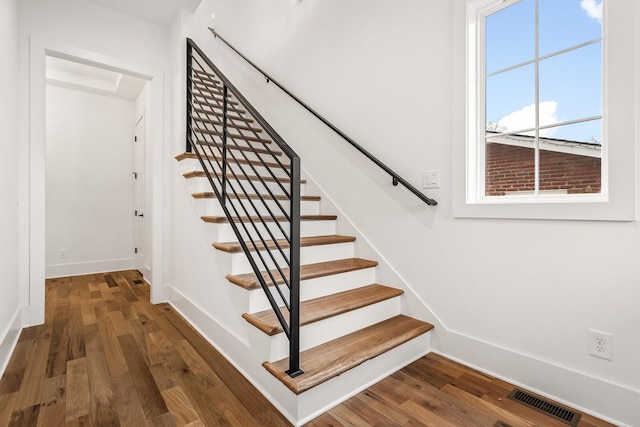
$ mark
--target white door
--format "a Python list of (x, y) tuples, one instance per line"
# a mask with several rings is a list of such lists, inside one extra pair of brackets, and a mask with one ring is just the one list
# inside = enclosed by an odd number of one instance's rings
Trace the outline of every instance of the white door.
[(144, 273), (144, 254), (145, 250), (144, 243), (145, 239), (144, 232), (144, 225), (145, 185), (144, 181), (145, 173), (145, 136), (144, 115), (136, 122), (136, 128), (134, 141), (133, 158), (134, 171), (132, 175), (134, 184), (134, 266), (139, 272)]

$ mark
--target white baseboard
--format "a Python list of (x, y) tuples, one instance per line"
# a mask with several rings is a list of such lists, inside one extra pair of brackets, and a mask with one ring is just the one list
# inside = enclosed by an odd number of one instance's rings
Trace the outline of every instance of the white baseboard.
[(10, 325), (4, 330), (0, 336), (0, 378), (4, 373), (17, 343), (22, 329), (22, 321), (21, 314), (22, 310), (19, 308), (14, 314)]
[(637, 407), (640, 400), (640, 391), (617, 384), (565, 367), (475, 339), (453, 331), (444, 331), (440, 329), (433, 341), (433, 352), (490, 375), (590, 415), (619, 426), (640, 426), (640, 412)]
[(75, 276), (87, 274), (135, 269), (133, 257), (132, 258), (105, 260), (77, 263), (61, 264), (51, 264), (46, 266), (45, 271), (45, 277), (48, 279), (53, 278)]

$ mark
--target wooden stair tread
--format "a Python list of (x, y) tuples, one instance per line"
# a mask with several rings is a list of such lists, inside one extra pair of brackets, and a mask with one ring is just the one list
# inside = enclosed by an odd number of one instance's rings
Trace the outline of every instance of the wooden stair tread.
[[(287, 177), (277, 177), (275, 178), (271, 176), (260, 176), (250, 175), (242, 179), (245, 180), (257, 181), (261, 180), (267, 182), (275, 182), (288, 183), (292, 180)], [(205, 171), (191, 171), (183, 174), (183, 177), (187, 179), (195, 178), (199, 178), (206, 177)], [(305, 184), (307, 180), (301, 179), (299, 184)], [(233, 175), (227, 175), (229, 179), (233, 179)]]
[[(193, 86), (196, 90), (192, 92), (196, 95), (201, 91), (206, 92), (213, 95), (216, 99), (222, 102), (224, 98), (222, 93), (218, 87), (206, 84), (199, 80), (194, 80), (194, 84)], [(233, 105), (239, 105), (238, 101), (233, 99), (229, 96), (227, 96), (227, 103)], [(220, 95), (216, 97), (215, 95)]]
[[(253, 136), (233, 133), (228, 133), (226, 137), (233, 140), (236, 139), (244, 141), (248, 141), (257, 142), (265, 144), (270, 144), (273, 142), (269, 139), (261, 138)], [(222, 132), (217, 130), (204, 128), (200, 127), (194, 127), (192, 131), (202, 134), (212, 135), (220, 137), (224, 136)], [(209, 141), (201, 141), (205, 143)]]
[[(206, 97), (209, 99), (214, 99), (222, 104), (224, 102), (224, 98), (223, 93), (220, 89), (214, 86), (208, 85), (198, 80), (193, 80), (193, 86), (191, 92), (192, 97), (199, 96)], [(238, 106), (239, 104), (238, 100), (231, 99), (231, 97), (227, 96), (227, 104), (229, 105)]]
[[(301, 215), (301, 221), (323, 221), (336, 220), (338, 216), (334, 215)], [(215, 223), (228, 223), (228, 219), (224, 216), (208, 216), (204, 215), (206, 216), (201, 216), (201, 219), (206, 222)], [(282, 222), (287, 220), (284, 216), (276, 216), (275, 219), (270, 216), (268, 217), (263, 217), (264, 222), (273, 222), (275, 221)], [(260, 221), (259, 217), (253, 216), (250, 218), (254, 221)], [(241, 217), (242, 221), (244, 222), (248, 221), (248, 217)], [(237, 217), (234, 217), (234, 220), (237, 220)]]
[[(212, 104), (211, 101), (221, 103), (222, 101), (216, 97), (208, 95), (198, 94), (193, 93), (192, 96), (192, 102), (196, 105), (208, 107), (213, 109), (214, 108), (220, 109), (222, 114), (223, 105)], [(241, 109), (231, 105), (227, 105), (227, 111), (233, 112), (241, 115), (247, 113), (246, 110)]]
[[(215, 193), (211, 192), (200, 192), (196, 193), (193, 193), (192, 196), (197, 199), (212, 198), (216, 198)], [(270, 195), (259, 195), (265, 200), (290, 200), (286, 195), (276, 195), (273, 197)], [(320, 201), (320, 196), (306, 196), (300, 196), (302, 201)], [(242, 194), (237, 196), (242, 199), (250, 198), (253, 199), (259, 199), (259, 196), (255, 194), (251, 194), (247, 195)], [(229, 193), (228, 197), (234, 199), (238, 198), (234, 195)]]
[[(351, 236), (333, 235), (327, 235), (325, 236), (318, 236), (304, 237), (300, 238), (300, 243), (301, 247), (305, 247), (345, 243), (349, 243), (355, 241), (355, 237)], [(242, 248), (239, 242), (234, 242), (220, 243), (216, 242), (212, 244), (217, 249), (225, 252), (236, 253), (242, 252)], [(276, 241), (281, 248), (287, 248), (290, 246), (286, 239), (280, 239)], [(267, 249), (276, 249), (276, 244), (272, 241), (267, 241)], [(256, 244), (259, 250), (263, 250), (265, 245), (258, 241)], [(253, 245), (247, 242), (247, 247), (253, 251)]]
[(213, 74), (198, 70), (194, 69), (193, 71), (193, 75), (192, 79), (195, 81), (200, 81), (206, 84), (209, 84), (218, 87), (222, 87), (221, 81)]
[(206, 87), (216, 91), (221, 94), (222, 94), (223, 88), (220, 82), (202, 78), (198, 76), (193, 76), (192, 79), (194, 86), (197, 85)]
[[(228, 150), (241, 151), (251, 153), (261, 154), (273, 156), (281, 156), (283, 152), (266, 149), (256, 148), (251, 146), (237, 145), (238, 144), (228, 143), (227, 148)], [(197, 140), (197, 144), (201, 146), (215, 147), (220, 150), (222, 150), (224, 146), (222, 142), (210, 142), (201, 140)]]
[[(214, 116), (222, 118), (224, 116), (223, 112), (214, 110), (206, 110), (202, 108), (194, 107), (193, 109), (194, 113), (205, 114), (209, 119), (209, 116)], [(226, 119), (231, 120), (242, 121), (248, 123), (252, 123), (255, 121), (248, 117), (244, 117), (231, 114), (228, 114)], [(236, 125), (233, 123), (228, 123), (228, 127), (233, 127)], [(200, 117), (195, 115), (194, 115), (194, 117)]]
[(193, 70), (194, 75), (200, 76), (209, 80), (213, 79), (217, 80), (217, 76), (213, 73), (208, 72), (194, 67)]
[[(275, 168), (282, 169), (282, 166), (276, 163), (270, 162), (264, 162), (257, 160), (251, 160), (241, 159), (235, 160), (231, 158), (226, 160), (230, 163), (233, 163), (258, 166), (261, 167), (266, 166), (271, 168)], [(184, 152), (174, 157), (177, 161), (181, 161), (187, 159), (198, 159), (195, 153)], [(208, 155), (204, 155), (203, 157), (212, 161), (217, 161), (222, 162), (222, 158), (219, 156)]]
[(209, 80), (216, 80), (216, 82), (218, 78), (217, 75), (212, 72), (209, 72), (202, 69), (196, 68), (194, 66), (193, 71), (194, 75), (196, 75)]
[[(378, 284), (372, 284), (366, 286), (301, 302), (300, 309), (300, 326), (305, 325), (355, 310), (383, 301), (402, 295), (402, 290)], [(284, 332), (273, 310), (267, 310), (256, 313), (245, 313), (242, 317), (250, 323), (268, 335), (272, 336)], [(289, 315), (285, 307), (280, 308), (286, 321), (289, 322)]]
[[(305, 280), (369, 268), (377, 266), (379, 262), (357, 258), (348, 258), (339, 260), (303, 265), (300, 266), (300, 279)], [(237, 275), (227, 275), (226, 278), (230, 282), (249, 290), (261, 288), (257, 276), (253, 273), (246, 273)], [(284, 283), (277, 270), (272, 270), (272, 274), (276, 278), (278, 283)], [(273, 284), (267, 272), (263, 272), (262, 275), (269, 286)], [(283, 268), (283, 272), (288, 278), (289, 272), (289, 268)]]
[[(259, 128), (237, 124), (227, 123), (227, 128), (238, 130), (245, 130), (253, 132), (260, 133), (264, 131)], [(193, 121), (200, 123), (210, 124), (220, 126), (222, 126), (222, 122), (218, 120), (213, 120), (205, 118), (193, 117)]]
[(394, 317), (300, 353), (300, 367), (304, 373), (292, 379), (285, 371), (289, 368), (287, 358), (274, 362), (264, 362), (263, 366), (294, 393), (299, 394), (310, 389), (402, 344), (433, 329), (433, 325), (419, 320), (402, 315)]
[(206, 91), (212, 94), (216, 94), (222, 98), (223, 94), (223, 90), (222, 86), (217, 84), (194, 77), (192, 80), (192, 85), (193, 83), (192, 90), (189, 91), (194, 95), (197, 93), (202, 91)]

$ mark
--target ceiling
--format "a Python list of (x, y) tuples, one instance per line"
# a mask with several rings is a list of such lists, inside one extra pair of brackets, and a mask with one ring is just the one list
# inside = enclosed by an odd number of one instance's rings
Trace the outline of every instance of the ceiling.
[(46, 82), (51, 85), (129, 100), (135, 101), (144, 87), (146, 80), (124, 74), (50, 56), (46, 56)]
[[(146, 83), (145, 80), (124, 74), (54, 57), (47, 56), (47, 84), (131, 100), (135, 100)], [(180, 10), (184, 10), (193, 13), (203, 0), (88, 0), (128, 15), (166, 28), (170, 27)]]
[(203, 0), (88, 0), (116, 10), (122, 13), (165, 27), (170, 27), (173, 21), (180, 10), (185, 10), (193, 13), (201, 2)]

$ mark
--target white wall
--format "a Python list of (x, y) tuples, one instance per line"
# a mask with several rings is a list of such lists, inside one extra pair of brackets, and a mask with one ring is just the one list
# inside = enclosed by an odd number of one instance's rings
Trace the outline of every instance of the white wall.
[(16, 82), (18, 78), (18, 68), (17, 64), (18, 54), (17, 48), (18, 38), (17, 0), (0, 1), (0, 55), (3, 59), (0, 63), (0, 130), (0, 144), (2, 148), (0, 159), (0, 257), (0, 286), (2, 293), (0, 300), (0, 373), (3, 373), (20, 326), (19, 307), (18, 250), (18, 179), (19, 175), (18, 162), (18, 92)]
[[(133, 142), (135, 122), (134, 108), (135, 104), (131, 101), (47, 85), (46, 195), (46, 277), (58, 277), (133, 268)], [(66, 257), (61, 257), (60, 250), (66, 251)]]
[(32, 36), (50, 39), (58, 42), (93, 51), (145, 66), (163, 69), (167, 66), (168, 40), (168, 33), (166, 29), (85, 0), (20, 0), (20, 16), (21, 50), (28, 42), (27, 36)]
[(152, 286), (152, 301), (162, 301), (163, 265), (162, 261), (164, 192), (162, 184), (164, 165), (165, 142), (172, 125), (171, 121), (164, 120), (164, 109), (170, 105), (170, 92), (166, 90), (164, 75), (168, 66), (168, 29), (134, 18), (86, 0), (24, 0), (19, 3), (20, 124), (21, 134), (20, 163), (21, 194), (28, 202), (20, 207), (20, 278), (22, 303), (29, 305), (28, 324), (36, 324), (43, 321), (44, 294), (43, 290), (45, 257), (44, 240), (45, 231), (44, 210), (45, 181), (44, 177), (45, 135), (44, 54), (58, 55), (110, 67), (151, 81), (151, 111), (146, 115), (151, 127), (146, 136), (151, 152), (153, 181), (146, 187), (154, 208), (144, 216), (152, 223), (154, 252), (157, 256), (152, 260), (153, 276), (158, 286)]
[[(302, 165), (429, 307), (438, 320), (433, 342), (438, 351), (614, 420), (640, 426), (639, 412), (631, 403), (640, 399), (640, 342), (638, 336), (640, 289), (640, 227), (639, 223), (466, 219), (453, 217), (453, 145), (464, 144), (465, 1), (408, 0), (304, 1), (204, 0), (187, 32), (302, 157)], [(441, 188), (427, 193), (440, 203), (430, 209), (399, 187), (393, 187), (388, 177), (312, 119), (207, 32), (211, 12), (215, 12), (215, 29), (255, 62), (417, 187), (421, 187), (422, 170), (441, 170)], [(588, 327), (614, 333), (614, 360), (608, 361), (588, 356), (586, 334)], [(609, 5), (636, 15), (636, 1), (622, 0)]]

